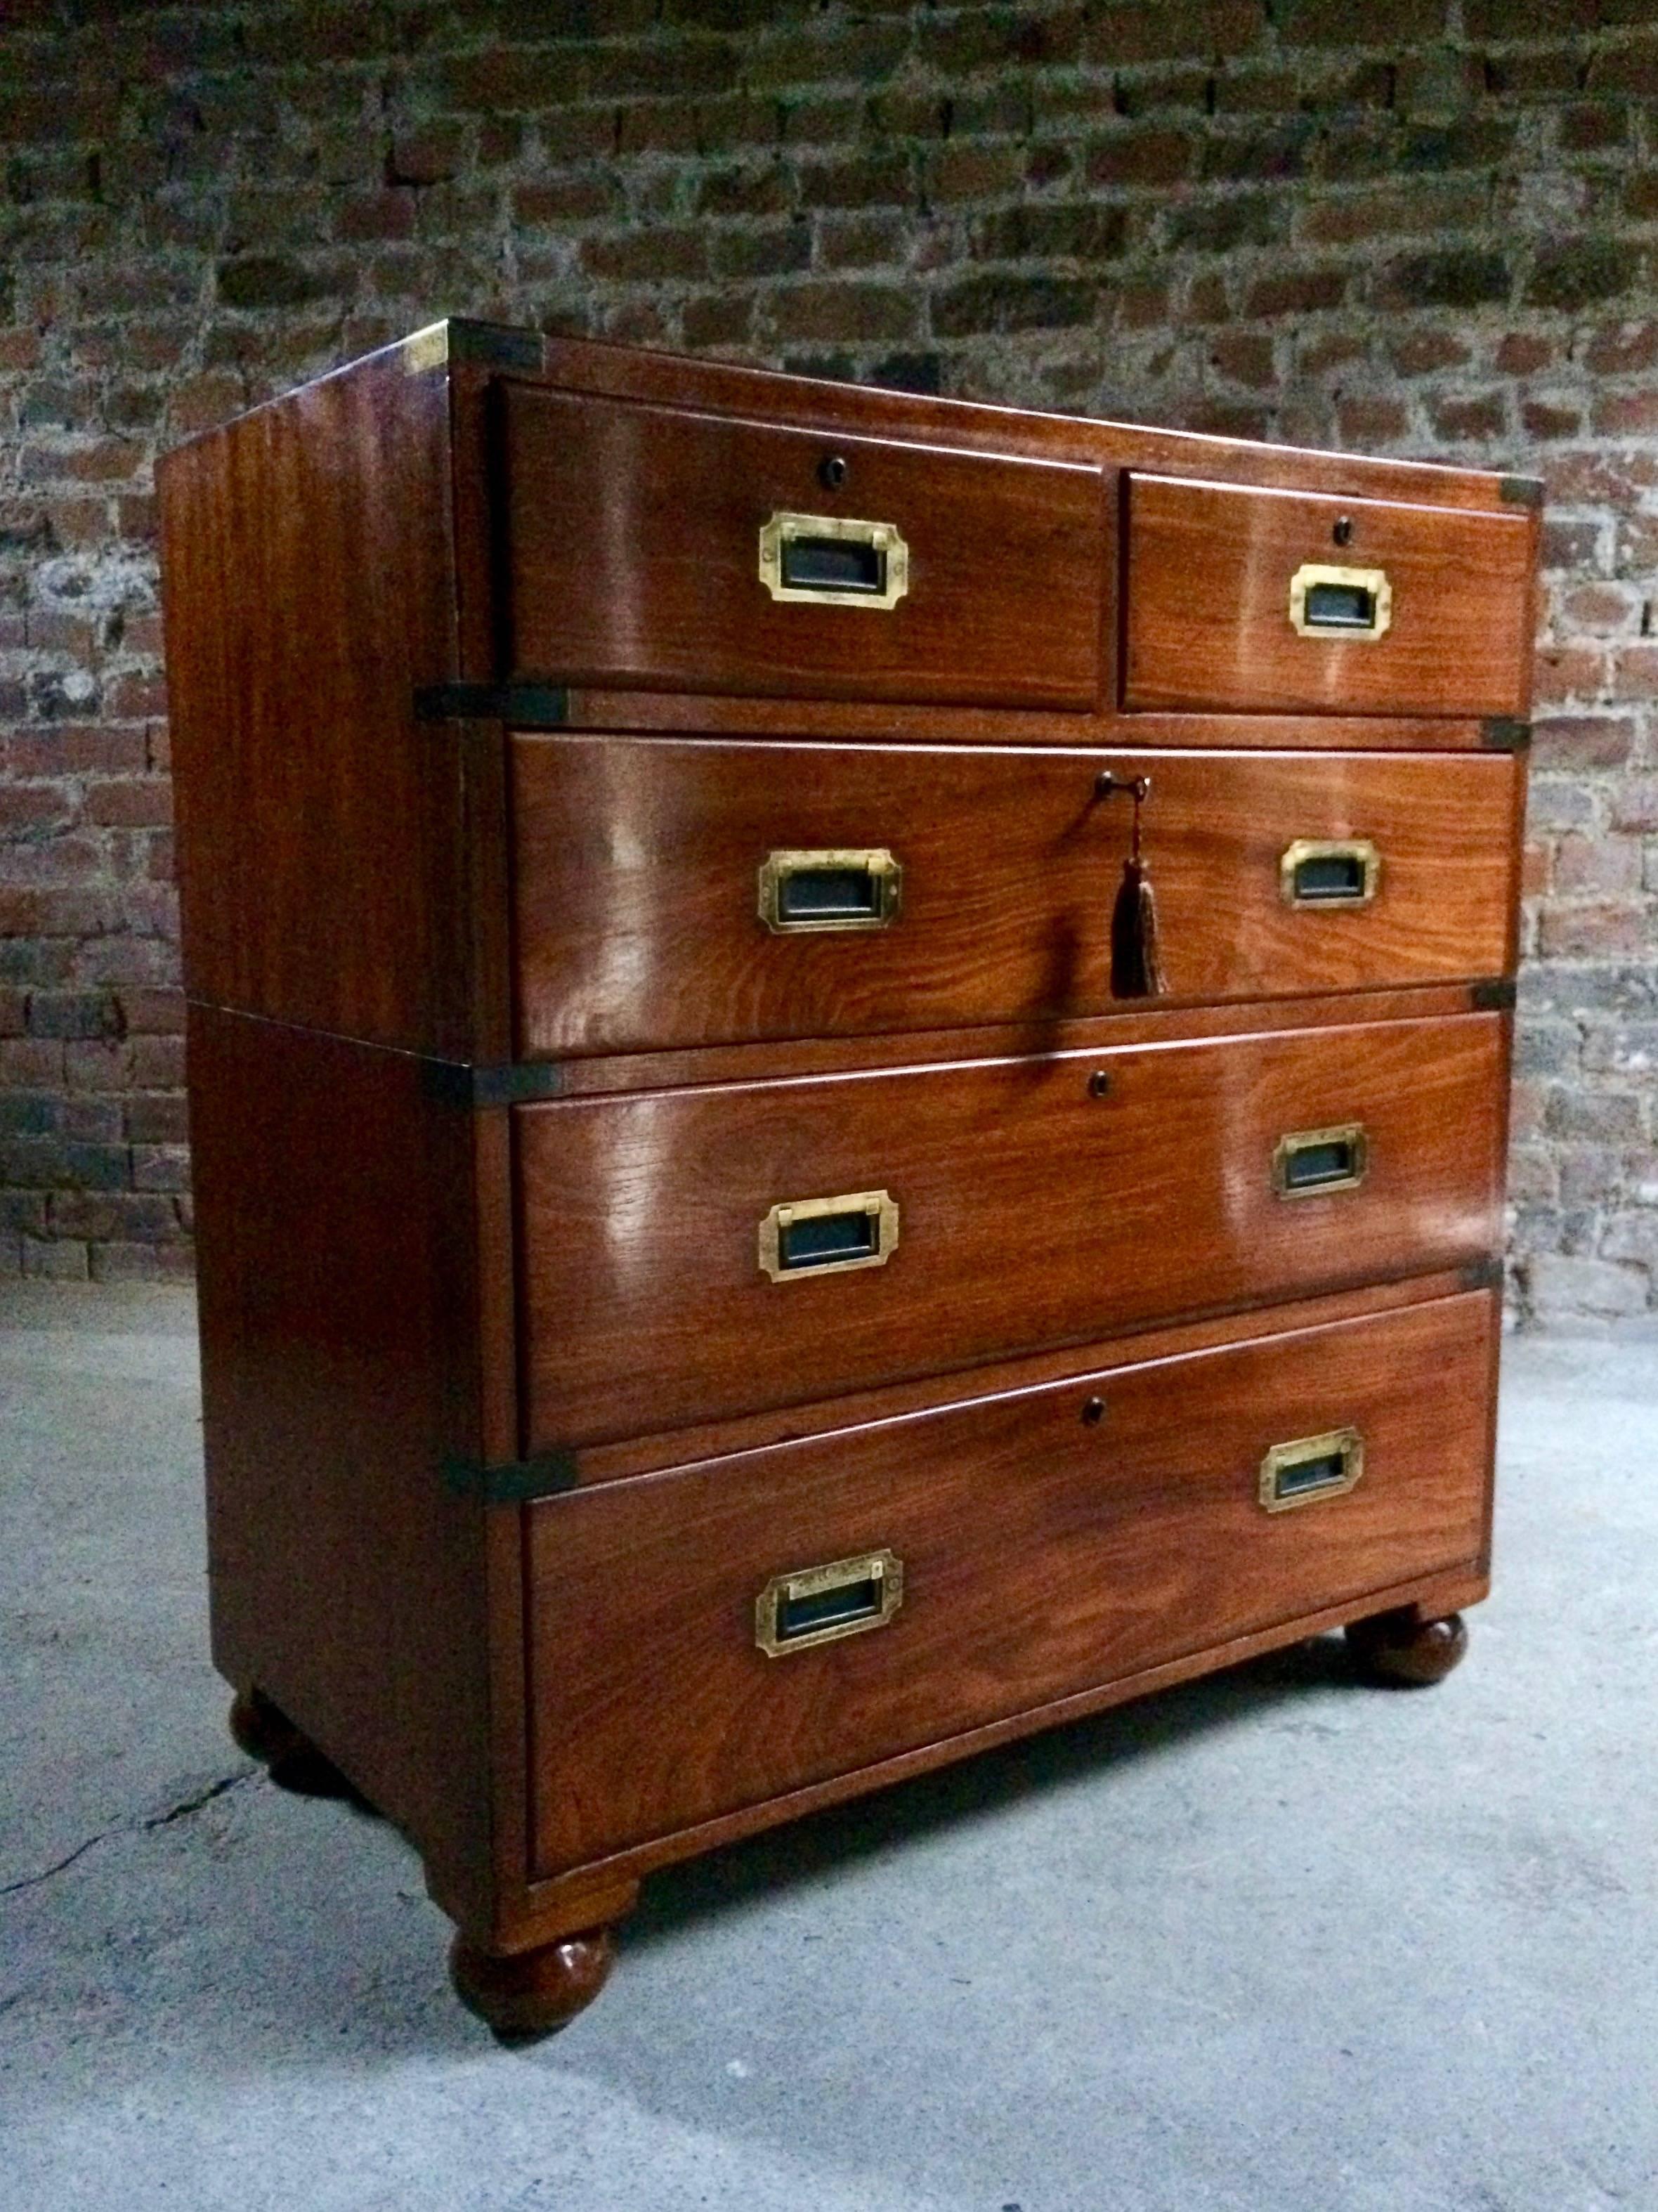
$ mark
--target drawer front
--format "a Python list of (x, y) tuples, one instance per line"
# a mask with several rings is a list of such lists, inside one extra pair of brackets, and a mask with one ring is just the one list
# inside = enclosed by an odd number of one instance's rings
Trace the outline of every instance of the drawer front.
[(1139, 477), (1130, 479), (1124, 699), (1127, 708), (1520, 716), (1527, 711), (1532, 637), (1533, 518)]
[(1096, 469), (775, 427), (506, 383), (501, 391), (511, 667), (531, 678), (659, 690), (1089, 709), (1100, 696), (1103, 583), (1109, 556), (1101, 472)]
[[(534, 1850), (547, 1875), (1296, 1617), (1479, 1559), (1485, 1540), (1494, 1297), (1480, 1293), (930, 1411), (544, 1502), (528, 1513)], [(1266, 1510), (1262, 1485), (1300, 1498), (1294, 1510)]]
[(1505, 1057), (1503, 1018), (1481, 1014), (862, 1074), (562, 1101), (515, 1109), (529, 1443), (535, 1451), (653, 1432), (1104, 1335), (1135, 1322), (1455, 1265), (1496, 1249)]
[(1130, 840), (1131, 800), (1096, 795), (1099, 771), (1152, 779), (1143, 823), (1167, 996), (1193, 1001), (1272, 997), (1497, 975), (1508, 966), (1517, 763), (1508, 757), (1060, 752), (519, 735), (513, 742), (516, 993), (519, 1052), (535, 1057), (1095, 1015), (1145, 1001), (1113, 1000), (1109, 924)]

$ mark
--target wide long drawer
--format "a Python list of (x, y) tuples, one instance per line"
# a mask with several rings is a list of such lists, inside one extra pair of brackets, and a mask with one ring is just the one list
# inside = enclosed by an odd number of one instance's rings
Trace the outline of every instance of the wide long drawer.
[(528, 1513), (533, 1850), (548, 1875), (1273, 1625), (1480, 1559), (1485, 1536), (1495, 1297), (1484, 1292), (1005, 1394), (545, 1501)]
[(1506, 969), (1515, 861), (1516, 763), (1510, 757), (1132, 752), (795, 744), (517, 734), (512, 744), (515, 976), (520, 1053), (544, 1056), (1092, 1015), (1144, 1001), (1114, 997), (1110, 920), (1129, 845), (1131, 799), (1098, 790), (1099, 776), (1151, 779), (1144, 810), (1144, 851), (1156, 896), (1164, 995), (1187, 1002), (1277, 996), (1497, 975)]
[(1533, 517), (1137, 476), (1130, 479), (1124, 701), (1127, 707), (1520, 716), (1527, 709), (1533, 616)]
[(1503, 1017), (1475, 1014), (855, 1074), (553, 1102), (515, 1109), (527, 1444), (535, 1451), (635, 1435), (969, 1365), (1018, 1350), (1090, 1340), (1140, 1322), (1452, 1266), (1497, 1249), (1505, 1060)]
[(1102, 475), (1096, 468), (811, 430), (547, 390), (507, 381), (499, 392), (509, 665), (521, 674), (607, 685), (684, 691), (1089, 709), (1099, 703), (1108, 541)]

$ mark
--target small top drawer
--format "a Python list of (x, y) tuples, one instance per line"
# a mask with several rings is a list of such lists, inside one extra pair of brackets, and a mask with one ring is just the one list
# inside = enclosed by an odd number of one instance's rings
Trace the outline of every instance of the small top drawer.
[(1130, 477), (1124, 703), (1127, 708), (1518, 716), (1527, 711), (1531, 638), (1532, 517), (1144, 477)]
[(1106, 521), (1098, 469), (786, 428), (505, 382), (499, 388), (509, 657), (513, 673), (538, 679), (714, 694), (807, 696), (1087, 710), (1099, 699)]

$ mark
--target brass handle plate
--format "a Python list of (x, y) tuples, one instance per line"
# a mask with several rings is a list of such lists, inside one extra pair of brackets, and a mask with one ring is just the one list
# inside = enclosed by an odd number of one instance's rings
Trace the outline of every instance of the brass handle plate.
[(837, 849), (771, 851), (758, 871), (758, 909), (761, 921), (774, 933), (875, 930), (887, 927), (898, 917), (902, 902), (902, 868), (888, 848)]
[(883, 1626), (890, 1622), (903, 1601), (904, 1565), (890, 1549), (884, 1549), (771, 1578), (758, 1595), (755, 1607), (755, 1642), (762, 1653), (774, 1658)]
[(774, 600), (891, 611), (908, 590), (908, 548), (898, 528), (889, 523), (777, 511), (759, 529), (758, 578)]
[(1357, 1188), (1364, 1180), (1370, 1162), (1368, 1133), (1361, 1123), (1287, 1133), (1275, 1146), (1272, 1165), (1272, 1186), (1280, 1197), (1294, 1198)]
[(899, 1208), (884, 1189), (825, 1198), (780, 1202), (771, 1207), (758, 1228), (758, 1265), (774, 1283), (886, 1265), (899, 1242)]
[(1308, 563), (1297, 569), (1290, 583), (1289, 618), (1297, 633), (1303, 636), (1361, 641), (1379, 640), (1391, 626), (1392, 588), (1385, 571)]
[(1281, 856), (1279, 872), (1281, 896), (1286, 904), (1303, 908), (1355, 907), (1368, 904), (1375, 898), (1380, 884), (1381, 856), (1376, 845), (1368, 839), (1327, 841), (1302, 839), (1292, 842)]
[(1264, 1457), (1260, 1472), (1259, 1502), (1266, 1511), (1276, 1513), (1345, 1494), (1356, 1487), (1363, 1473), (1364, 1447), (1361, 1431), (1351, 1427), (1272, 1445)]

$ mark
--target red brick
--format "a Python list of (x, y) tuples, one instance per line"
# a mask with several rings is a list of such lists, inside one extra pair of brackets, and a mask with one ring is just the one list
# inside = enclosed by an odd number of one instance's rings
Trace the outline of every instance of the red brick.
[(1495, 367), (1505, 374), (1521, 375), (1533, 374), (1552, 365), (1558, 358), (1558, 349), (1552, 338), (1533, 332), (1508, 332), (1500, 342), (1495, 358)]
[(1324, 311), (1340, 307), (1345, 297), (1351, 272), (1339, 265), (1298, 270), (1287, 270), (1257, 279), (1246, 296), (1244, 313), (1252, 319), (1285, 317)]
[(1443, 30), (1443, 0), (1368, 0), (1363, 9), (1355, 9), (1347, 0), (1288, 0), (1278, 13), (1279, 40), (1291, 47), (1305, 45), (1345, 48), (1355, 46), (1395, 47), (1412, 40), (1431, 40)]
[(1613, 698), (1647, 702), (1658, 696), (1658, 643), (1625, 643), (1617, 647), (1611, 688)]
[(1466, 195), (1438, 180), (1423, 179), (1313, 200), (1299, 220), (1298, 236), (1312, 244), (1363, 244), (1373, 239), (1436, 231), (1459, 222), (1466, 211)]
[(1521, 403), (1520, 412), (1521, 427), (1528, 436), (1540, 441), (1578, 436), (1582, 429), (1582, 409), (1575, 403), (1529, 399)]
[(1625, 781), (1612, 794), (1610, 811), (1612, 826), (1615, 830), (1658, 832), (1658, 776)]
[(1268, 335), (1254, 332), (1238, 332), (1223, 335), (1212, 341), (1208, 355), (1212, 364), (1223, 376), (1263, 390), (1272, 386), (1278, 379), (1274, 341)]
[(1539, 705), (1598, 697), (1607, 686), (1611, 670), (1606, 648), (1582, 641), (1546, 645), (1540, 650), (1535, 666), (1534, 695)]
[(1561, 595), (1559, 605), (1560, 617), (1567, 629), (1601, 635), (1613, 635), (1635, 630), (1642, 615), (1642, 599), (1631, 587), (1598, 581), (1580, 586)]
[(1633, 391), (1605, 393), (1595, 400), (1592, 412), (1592, 428), (1599, 434), (1609, 436), (1648, 436), (1658, 428), (1658, 387), (1648, 387)]
[(1597, 328), (1584, 350), (1585, 365), (1597, 374), (1616, 374), (1658, 368), (1658, 322), (1645, 321), (1610, 324)]
[(185, 1001), (181, 988), (123, 988), (118, 995), (125, 1034), (182, 1035), (185, 1029)]
[(1206, 63), (1242, 53), (1265, 41), (1265, 11), (1242, 0), (1164, 0), (1164, 4), (1145, 6), (1138, 0), (1117, 0), (1098, 9), (1089, 27), (1085, 50), (1089, 60), (1114, 70), (1138, 64), (1190, 58)]
[(336, 237), (349, 241), (407, 238), (414, 234), (417, 202), (409, 187), (397, 186), (370, 193), (351, 195), (337, 202), (332, 227)]
[(594, 276), (616, 282), (695, 281), (708, 272), (708, 239), (706, 228), (677, 229), (653, 228), (583, 240), (581, 250), (582, 266)]
[(130, 1041), (132, 1086), (143, 1089), (164, 1090), (182, 1085), (185, 1075), (184, 1040), (182, 1036), (137, 1036)]
[(914, 336), (919, 327), (919, 303), (913, 291), (895, 286), (850, 283), (810, 283), (777, 292), (768, 303), (768, 319), (778, 337), (788, 342), (806, 339), (820, 341), (894, 340)]
[(1336, 412), (1341, 441), (1350, 447), (1389, 447), (1404, 440), (1409, 433), (1409, 415), (1404, 403), (1382, 394), (1363, 394), (1339, 400)]
[(433, 122), (394, 131), (386, 161), (387, 182), (395, 185), (426, 185), (453, 177), (465, 164), (469, 134), (461, 124)]
[(1606, 902), (1576, 906), (1545, 906), (1540, 916), (1540, 949), (1545, 956), (1566, 958), (1639, 957), (1645, 948), (1645, 907), (1635, 902)]
[(1639, 892), (1642, 885), (1642, 842), (1636, 836), (1566, 836), (1560, 840), (1554, 864), (1554, 887), (1558, 893), (1617, 895)]
[(1017, 190), (1022, 181), (1024, 156), (1018, 146), (952, 146), (930, 156), (925, 168), (924, 191), (930, 200), (944, 204), (1006, 195)]
[(1590, 62), (1588, 75), (1588, 88), (1596, 94), (1621, 94), (1648, 99), (1658, 95), (1658, 40), (1604, 47)]
[(1481, 395), (1443, 398), (1434, 401), (1429, 411), (1436, 433), (1442, 437), (1455, 440), (1492, 441), (1506, 434), (1507, 414), (1503, 397), (1497, 392)]
[(1447, 369), (1466, 366), (1473, 356), (1466, 341), (1452, 331), (1430, 327), (1406, 331), (1388, 343), (1388, 356), (1400, 374), (1412, 376), (1438, 374)]
[(1097, 140), (1087, 149), (1086, 171), (1090, 183), (1096, 186), (1168, 185), (1190, 176), (1195, 165), (1198, 141), (1192, 133), (1173, 129), (1147, 129)]
[(179, 1241), (155, 1244), (115, 1241), (94, 1243), (89, 1249), (90, 1276), (94, 1282), (107, 1283), (141, 1280), (187, 1281), (193, 1274), (193, 1256), (181, 1223), (177, 1232)]

